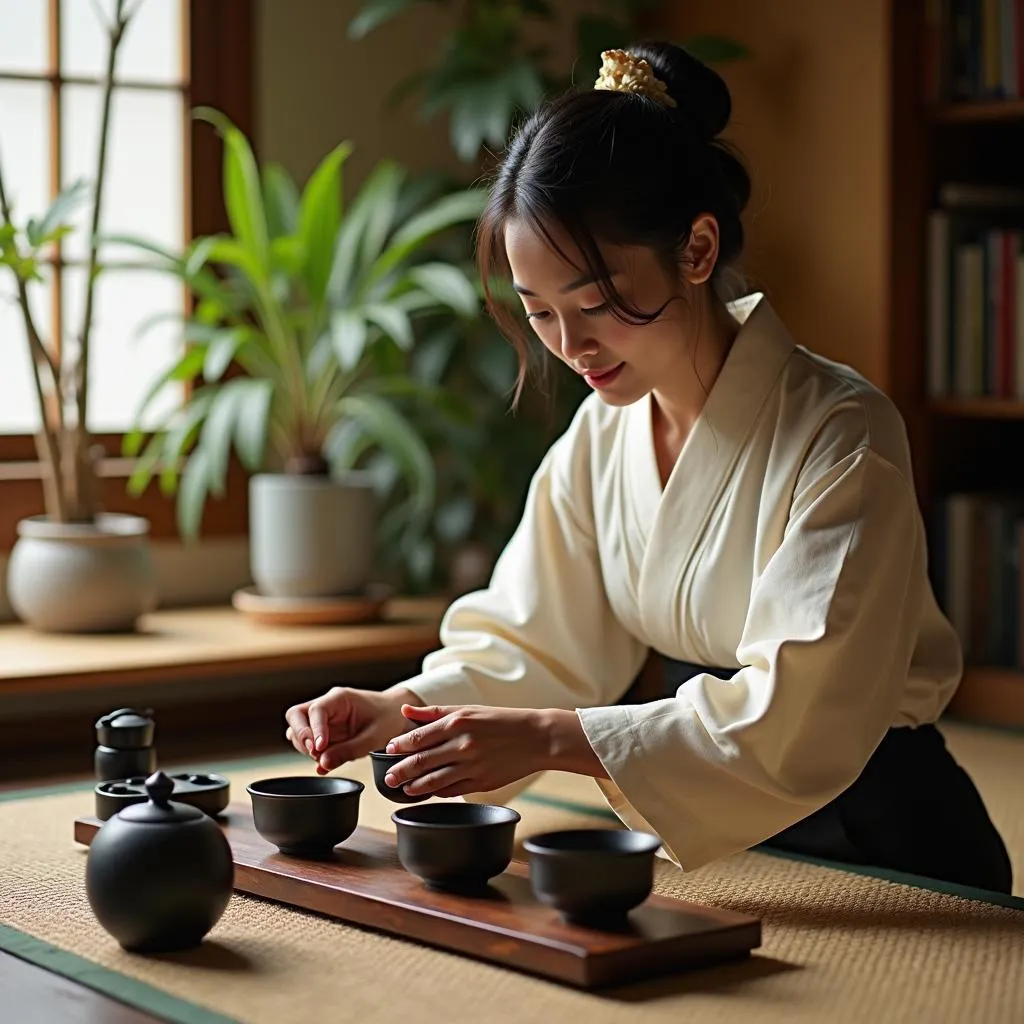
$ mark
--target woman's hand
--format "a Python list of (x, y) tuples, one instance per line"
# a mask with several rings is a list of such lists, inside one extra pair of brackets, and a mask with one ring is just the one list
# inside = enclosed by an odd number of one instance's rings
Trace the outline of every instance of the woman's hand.
[(400, 709), (407, 720), (421, 724), (388, 742), (386, 751), (410, 755), (390, 769), (385, 781), (393, 787), (402, 786), (408, 794), (450, 797), (495, 790), (543, 770), (563, 770), (607, 778), (606, 772), (587, 741), (577, 715), (571, 711), (496, 708), (477, 706), (447, 707), (404, 706)]
[(323, 776), (346, 762), (365, 756), (371, 751), (383, 747), (387, 740), (408, 725), (401, 709), (417, 699), (410, 691), (400, 688), (379, 692), (335, 686), (320, 698), (290, 707), (286, 713), (287, 728), (285, 736), (298, 752), (307, 754), (317, 761), (317, 772)]

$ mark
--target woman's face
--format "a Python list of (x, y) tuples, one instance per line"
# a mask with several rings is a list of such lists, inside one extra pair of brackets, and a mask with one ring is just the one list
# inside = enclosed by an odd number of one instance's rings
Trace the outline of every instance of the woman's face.
[(580, 267), (586, 266), (581, 254), (563, 230), (551, 230), (552, 238), (573, 262), (564, 259), (539, 232), (520, 220), (511, 220), (505, 230), (505, 246), (515, 288), (521, 298), (529, 324), (546, 348), (579, 374), (610, 404), (620, 406), (632, 404), (688, 365), (687, 332), (688, 291), (693, 285), (684, 274), (672, 281), (652, 250), (644, 247), (600, 246), (616, 291), (634, 308), (650, 312), (664, 308), (659, 318), (649, 324), (634, 326), (623, 323), (611, 313), (596, 283), (581, 276)]

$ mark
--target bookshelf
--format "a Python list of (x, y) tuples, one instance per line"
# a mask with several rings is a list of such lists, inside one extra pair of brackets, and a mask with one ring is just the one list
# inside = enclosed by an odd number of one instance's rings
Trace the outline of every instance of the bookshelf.
[(945, 398), (932, 400), (928, 405), (933, 415), (971, 419), (1003, 419), (1013, 420), (1024, 419), (1024, 401), (1012, 399), (991, 398), (982, 397), (978, 398)]
[(1005, 122), (1024, 119), (1024, 99), (1008, 99), (989, 102), (979, 101), (942, 103), (932, 108), (931, 121), (940, 124), (982, 122)]
[(922, 510), (929, 532), (930, 567), (937, 597), (963, 638), (967, 663), (963, 680), (949, 711), (960, 719), (1024, 729), (1024, 0), (898, 0), (891, 5), (890, 234), (890, 390), (907, 423)]

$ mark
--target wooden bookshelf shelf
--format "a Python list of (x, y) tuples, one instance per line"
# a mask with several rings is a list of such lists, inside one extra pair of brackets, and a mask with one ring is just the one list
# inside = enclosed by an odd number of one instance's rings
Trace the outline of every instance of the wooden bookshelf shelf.
[(983, 419), (1024, 419), (1024, 401), (1012, 399), (986, 398), (978, 398), (964, 399), (951, 398), (932, 400), (929, 404), (930, 411), (936, 415), (948, 417)]
[(990, 122), (1024, 120), (1024, 100), (1005, 100), (989, 102), (965, 102), (941, 105), (932, 110), (932, 120), (940, 124)]
[[(997, 452), (1017, 449), (1024, 424), (1024, 397), (984, 397), (1012, 394), (1024, 368), (1024, 226), (1019, 184), (1024, 178), (1024, 39), (1011, 15), (1021, 4), (974, 0), (960, 5), (922, 0), (900, 0), (891, 4), (890, 231), (890, 389), (906, 418), (922, 512), (929, 528), (930, 566), (935, 593), (972, 661), (949, 708), (950, 717), (1024, 730), (1024, 670), (997, 667), (1000, 661), (1012, 662), (1024, 633), (1024, 527), (1019, 510), (1024, 491), (1024, 473)], [(962, 29), (967, 10), (971, 20), (970, 32)], [(995, 85), (1006, 99), (990, 98)]]
[(966, 721), (1005, 727), (1024, 729), (1024, 671), (997, 667), (968, 666), (965, 670), (963, 681), (948, 709), (950, 715)]

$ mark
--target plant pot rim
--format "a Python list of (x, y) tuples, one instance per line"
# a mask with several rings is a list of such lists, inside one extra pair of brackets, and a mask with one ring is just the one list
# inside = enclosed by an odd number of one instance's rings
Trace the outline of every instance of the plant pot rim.
[(321, 474), (291, 474), (283, 472), (263, 472), (253, 474), (250, 478), (253, 485), (286, 486), (309, 488), (323, 488), (334, 487), (368, 489), (373, 489), (373, 478), (368, 472), (360, 470), (349, 470), (341, 473)]
[(111, 540), (138, 539), (147, 537), (150, 531), (150, 521), (146, 518), (127, 513), (99, 513), (92, 523), (69, 523), (55, 522), (45, 515), (27, 517), (17, 523), (17, 532), (19, 537), (34, 539), (88, 541), (101, 542)]

